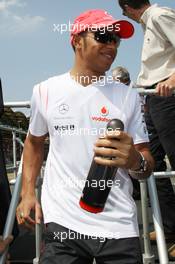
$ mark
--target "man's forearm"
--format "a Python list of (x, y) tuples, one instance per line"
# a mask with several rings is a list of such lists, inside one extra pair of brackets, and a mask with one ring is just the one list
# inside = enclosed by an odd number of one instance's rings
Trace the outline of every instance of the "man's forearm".
[(27, 138), (25, 142), (24, 149), (23, 160), (22, 179), (22, 187), (21, 196), (23, 196), (27, 194), (30, 195), (34, 195), (35, 193), (35, 184), (37, 176), (39, 175), (43, 160), (44, 152), (44, 141), (42, 145), (42, 143), (37, 143), (37, 144), (28, 138)]

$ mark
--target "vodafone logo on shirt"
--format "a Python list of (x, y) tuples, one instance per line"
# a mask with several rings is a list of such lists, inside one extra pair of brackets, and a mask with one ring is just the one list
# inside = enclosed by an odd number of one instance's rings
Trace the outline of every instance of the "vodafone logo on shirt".
[(100, 111), (102, 115), (103, 116), (107, 116), (109, 114), (109, 110), (104, 106), (105, 107), (102, 107)]
[(101, 107), (100, 111), (99, 115), (100, 114), (99, 116), (92, 116), (92, 120), (94, 121), (101, 122), (107, 122), (111, 120), (112, 119), (107, 118), (108, 114), (109, 116), (109, 111), (107, 107), (106, 106), (102, 106), (104, 107)]

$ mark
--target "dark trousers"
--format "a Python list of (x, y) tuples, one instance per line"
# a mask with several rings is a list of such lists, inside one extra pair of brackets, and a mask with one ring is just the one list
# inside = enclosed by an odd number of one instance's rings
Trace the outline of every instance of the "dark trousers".
[(60, 225), (53, 223), (48, 223), (45, 234), (45, 247), (40, 259), (40, 264), (93, 264), (93, 259), (95, 258), (97, 264), (142, 264), (142, 259), (139, 238), (137, 237), (121, 239), (111, 239), (83, 236), (76, 232), (68, 229)]
[[(167, 155), (173, 171), (175, 168), (175, 97), (167, 97), (151, 96), (147, 96), (146, 102), (146, 106), (145, 119), (149, 135), (151, 152), (155, 160), (156, 164), (155, 171), (165, 171), (166, 169), (165, 155)], [(161, 212), (162, 213), (163, 223), (165, 228), (165, 232), (170, 233), (172, 232), (175, 233), (175, 196), (170, 179), (160, 179), (156, 181)]]

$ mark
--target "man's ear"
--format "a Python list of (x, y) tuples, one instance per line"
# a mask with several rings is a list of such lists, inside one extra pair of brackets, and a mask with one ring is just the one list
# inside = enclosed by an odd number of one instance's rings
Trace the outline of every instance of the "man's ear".
[(132, 13), (133, 9), (133, 8), (126, 4), (124, 6), (126, 12), (128, 13)]
[(79, 35), (75, 35), (73, 39), (73, 45), (75, 49), (77, 49), (81, 47), (81, 39), (82, 39)]

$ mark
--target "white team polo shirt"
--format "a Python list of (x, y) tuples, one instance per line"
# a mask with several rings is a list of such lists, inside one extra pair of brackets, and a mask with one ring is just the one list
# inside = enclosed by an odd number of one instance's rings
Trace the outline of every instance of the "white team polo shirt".
[(107, 122), (111, 119), (118, 118), (123, 121), (126, 130), (133, 138), (135, 144), (148, 142), (148, 138), (143, 118), (141, 111), (140, 98), (138, 94), (124, 85), (119, 83), (103, 83), (101, 82), (84, 87), (71, 78), (70, 72), (62, 75), (51, 78), (35, 86), (34, 89), (31, 104), (31, 120), (29, 128), (31, 135), (40, 136), (49, 133), (50, 137), (50, 145), (49, 152), (46, 164), (44, 180), (42, 188), (42, 206), (45, 223), (54, 222), (85, 235), (112, 238), (121, 238), (138, 236), (138, 231), (136, 207), (132, 197), (132, 185), (131, 180), (126, 170), (118, 169), (113, 186), (110, 192), (103, 212), (95, 214), (85, 211), (79, 206), (79, 202), (88, 173), (94, 153), (93, 152), (94, 143), (106, 127)]

